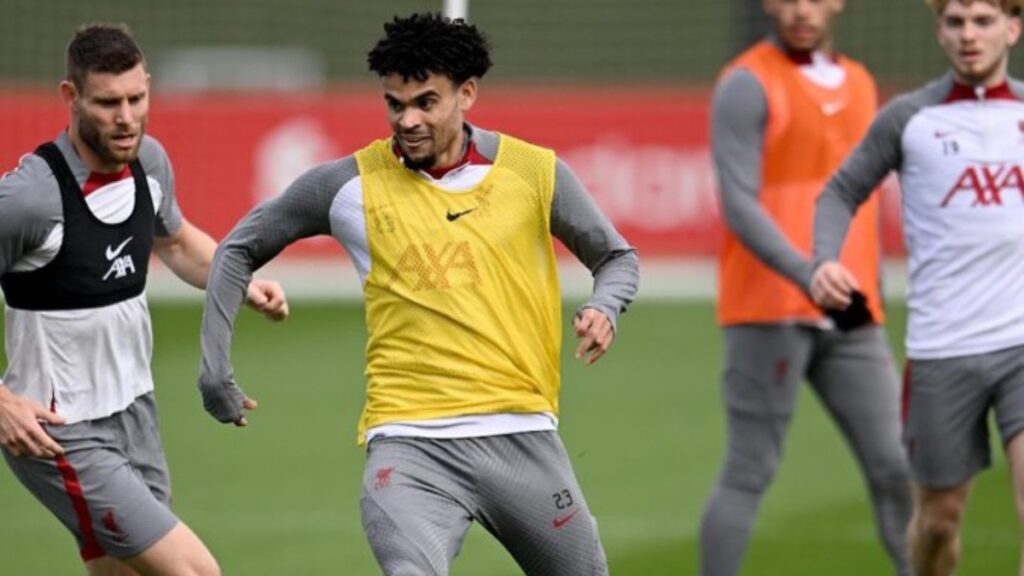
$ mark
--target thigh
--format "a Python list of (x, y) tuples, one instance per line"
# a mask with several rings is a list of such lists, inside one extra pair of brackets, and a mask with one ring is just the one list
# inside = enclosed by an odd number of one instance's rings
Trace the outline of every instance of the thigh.
[(559, 436), (554, 432), (533, 432), (474, 439), (479, 446), (477, 468), (479, 508), (476, 516), (480, 523), (504, 545), (527, 575), (560, 576), (606, 575), (608, 571), (605, 555), (600, 542), (597, 525), (580, 487)]
[(471, 520), (465, 487), (459, 481), (466, 473), (458, 468), (459, 460), (449, 456), (445, 441), (411, 438), (383, 438), (373, 440), (369, 447), (363, 479), (361, 506), (363, 527), (373, 552), (386, 576), (447, 575), (452, 560), (458, 553)]
[(140, 477), (157, 499), (169, 507), (171, 502), (170, 476), (161, 437), (158, 426), (157, 410), (153, 393), (151, 392), (136, 399), (134, 403), (120, 415), (121, 444), (124, 448), (133, 469)]
[(986, 418), (990, 402), (990, 388), (979, 376), (976, 364), (978, 356), (966, 356), (954, 358), (931, 360), (909, 360), (907, 365), (904, 440), (914, 478), (923, 487), (938, 490), (962, 485), (971, 479), (974, 474), (990, 465), (991, 460)]
[(751, 489), (759, 489), (765, 486), (781, 457), (786, 432), (796, 405), (800, 385), (803, 380), (813, 344), (810, 329), (797, 326), (766, 325), (729, 327), (725, 329), (725, 362), (722, 393), (727, 415), (727, 441), (726, 476), (729, 483), (749, 483)]
[(808, 371), (812, 386), (850, 444), (861, 463), (873, 470), (888, 468), (895, 473), (905, 474), (905, 459), (901, 448), (900, 383), (888, 345), (881, 327), (871, 326), (845, 333), (823, 333)]
[(77, 539), (83, 560), (89, 561), (107, 555), (124, 558), (140, 554), (172, 530), (178, 521), (166, 505), (158, 500), (133, 470), (124, 452), (116, 448), (115, 434), (111, 432), (105, 419), (100, 421), (48, 427), (48, 433), (65, 448), (65, 455), (55, 460), (5, 456), (13, 472), (37, 499), (46, 506)]
[(1004, 447), (1008, 447), (1010, 443), (1020, 432), (1024, 431), (1024, 347), (1015, 347), (986, 356), (985, 361), (991, 365), (983, 367), (999, 375), (999, 379), (994, 383), (993, 402), (996, 420)]
[(753, 415), (789, 418), (794, 410), (800, 384), (804, 378), (813, 346), (813, 329), (794, 325), (744, 325), (724, 328), (725, 360), (723, 379), (723, 399), (730, 412), (740, 412)]

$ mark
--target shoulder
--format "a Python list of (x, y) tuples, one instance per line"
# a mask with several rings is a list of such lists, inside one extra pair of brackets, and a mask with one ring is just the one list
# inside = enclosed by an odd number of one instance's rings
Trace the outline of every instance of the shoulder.
[(766, 93), (762, 79), (749, 68), (741, 65), (731, 68), (721, 75), (715, 87), (712, 98), (713, 102), (720, 105), (734, 103), (742, 103), (747, 100), (754, 99), (764, 99)]
[(1015, 95), (1017, 99), (1024, 101), (1024, 82), (1015, 78), (1010, 77), (1008, 81), (1011, 91)]
[(496, 156), (500, 138), (499, 133), (471, 125), (471, 138), (478, 152), (487, 159), (493, 162)]
[(289, 188), (308, 192), (335, 193), (343, 187), (360, 176), (358, 163), (354, 155), (350, 155), (317, 165), (303, 173)]
[(149, 135), (144, 135), (139, 151), (139, 161), (144, 171), (148, 174), (153, 176), (157, 176), (164, 172), (170, 171), (171, 162), (165, 149), (161, 143), (155, 138)]
[(896, 122), (904, 125), (914, 116), (924, 108), (941, 104), (949, 94), (952, 81), (947, 77), (941, 77), (915, 90), (898, 95), (887, 102), (879, 113), (879, 119), (889, 122)]
[(59, 214), (61, 210), (59, 187), (50, 167), (41, 157), (31, 153), (23, 156), (15, 169), (0, 176), (0, 205), (7, 214), (17, 214), (23, 218), (32, 219), (39, 218), (50, 219), (55, 213)]

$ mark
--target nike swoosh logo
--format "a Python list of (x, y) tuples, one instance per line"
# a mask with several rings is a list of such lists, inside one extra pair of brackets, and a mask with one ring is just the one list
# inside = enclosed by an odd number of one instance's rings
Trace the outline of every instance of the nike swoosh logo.
[(105, 254), (108, 261), (111, 261), (117, 257), (122, 251), (125, 247), (134, 237), (130, 237), (122, 242), (117, 248), (112, 250), (110, 246), (107, 247)]
[(449, 222), (452, 222), (469, 213), (475, 211), (475, 207), (470, 209), (455, 213), (452, 213), (450, 210), (446, 212), (446, 217)]
[(847, 104), (846, 101), (839, 101), (835, 102), (827, 102), (822, 104), (821, 107), (822, 112), (827, 116), (833, 116), (845, 109)]
[(934, 133), (934, 137), (938, 139), (945, 138), (955, 133), (957, 130), (952, 130), (942, 131), (936, 130)]
[(576, 510), (566, 516), (560, 518), (556, 517), (553, 522), (553, 527), (556, 529), (560, 529), (575, 517), (579, 511), (578, 507)]

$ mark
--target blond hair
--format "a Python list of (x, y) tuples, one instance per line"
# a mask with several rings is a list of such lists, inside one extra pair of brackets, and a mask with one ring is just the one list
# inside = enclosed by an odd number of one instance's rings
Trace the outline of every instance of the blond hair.
[(1007, 14), (1015, 16), (1019, 16), (1024, 8), (1024, 0), (925, 0), (925, 3), (934, 10), (937, 14), (941, 14), (950, 2), (958, 2), (965, 5), (969, 5), (976, 1), (984, 2), (999, 7)]

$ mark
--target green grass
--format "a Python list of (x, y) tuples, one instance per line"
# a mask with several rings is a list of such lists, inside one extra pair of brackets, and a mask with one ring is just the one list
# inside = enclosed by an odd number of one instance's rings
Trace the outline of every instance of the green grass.
[[(209, 544), (228, 575), (330, 574), (379, 574), (360, 529), (358, 506), (363, 453), (353, 442), (363, 394), (362, 370), (365, 327), (358, 305), (317, 305), (298, 302), (288, 323), (272, 326), (246, 312), (240, 319), (234, 354), (239, 383), (262, 404), (246, 430), (219, 425), (203, 413), (194, 382), (198, 357), (197, 334), (200, 312), (195, 305), (154, 305), (156, 349), (155, 367), (164, 438), (174, 481), (175, 509)], [(589, 369), (567, 358), (564, 369), (562, 434), (600, 528), (613, 574), (645, 576), (692, 574), (696, 568), (696, 528), (704, 499), (715, 476), (723, 444), (723, 419), (719, 402), (720, 337), (709, 304), (637, 304), (622, 321), (620, 337), (610, 355)], [(854, 575), (891, 573), (875, 536), (863, 483), (841, 439), (810, 393), (805, 390), (789, 437), (785, 462), (763, 505), (743, 574), (747, 576)], [(82, 573), (72, 538), (0, 465), (0, 574), (64, 575)], [(1016, 571), (1018, 536), (1004, 458), (999, 453), (996, 466), (979, 477), (966, 522), (962, 574), (1010, 574)], [(453, 575), (502, 576), (520, 573), (508, 556), (484, 531), (473, 528), (455, 565)], [(893, 310), (893, 342), (901, 342), (902, 309)]]

